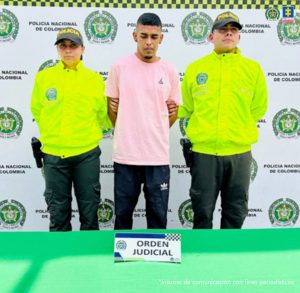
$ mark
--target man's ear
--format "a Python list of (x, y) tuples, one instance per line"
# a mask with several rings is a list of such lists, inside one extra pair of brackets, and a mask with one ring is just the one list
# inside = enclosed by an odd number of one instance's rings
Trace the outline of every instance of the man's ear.
[(159, 44), (161, 44), (164, 38), (164, 35), (162, 33), (160, 36)]
[(134, 31), (132, 34), (134, 41), (137, 42), (137, 33)]
[(213, 41), (213, 33), (211, 32), (208, 37), (208, 41), (212, 43)]

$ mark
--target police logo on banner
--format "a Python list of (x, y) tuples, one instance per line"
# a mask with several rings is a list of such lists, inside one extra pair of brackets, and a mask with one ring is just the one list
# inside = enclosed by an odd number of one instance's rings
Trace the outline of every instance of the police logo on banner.
[(23, 225), (25, 221), (26, 217), (26, 211), (23, 205), (19, 202), (15, 200), (7, 201), (9, 200), (5, 200), (0, 202), (0, 228), (10, 229), (14, 229), (21, 228)]
[(6, 111), (4, 107), (0, 107), (0, 137), (5, 138), (17, 138), (20, 134), (22, 130), (23, 124), (23, 120), (20, 114), (15, 110), (11, 108), (7, 107)]
[(7, 9), (3, 9), (0, 13), (0, 42), (14, 41), (16, 39), (19, 29), (19, 24), (18, 20), (14, 14), (8, 10)]
[(118, 25), (116, 20), (113, 15), (105, 11), (101, 13), (100, 11), (96, 11), (90, 14), (89, 14), (85, 21), (85, 22), (84, 26), (86, 35), (88, 39), (91, 43), (112, 43), (114, 40), (116, 36), (118, 28)]
[(41, 64), (38, 70), (39, 71), (41, 71), (47, 68), (54, 67), (52, 66), (58, 65), (56, 64), (60, 61), (57, 59), (51, 59), (49, 60), (48, 60)]
[(102, 228), (113, 228), (114, 222), (114, 202), (108, 199), (104, 199), (103, 201), (102, 199), (99, 205), (97, 214), (98, 216), (99, 227)]
[(278, 20), (280, 16), (280, 12), (278, 8), (275, 7), (271, 7), (267, 9), (265, 13), (266, 19), (270, 21), (274, 21)]
[(296, 15), (293, 22), (283, 22), (282, 18), (278, 23), (277, 28), (278, 37), (282, 45), (293, 45), (300, 44), (300, 13), (296, 13)]
[(192, 208), (191, 200), (189, 199), (185, 201), (180, 205), (178, 212), (179, 219), (183, 227), (188, 227), (186, 228), (192, 227), (193, 223), (193, 218), (194, 214)]
[(253, 182), (256, 177), (257, 173), (258, 167), (256, 160), (253, 158), (252, 157), (251, 167), (251, 171), (250, 175), (251, 183)]
[(270, 221), (273, 226), (281, 226), (279, 227), (288, 226), (293, 226), (296, 222), (299, 216), (299, 207), (297, 203), (293, 200), (288, 198), (284, 199), (285, 198), (281, 198), (272, 203), (272, 204), (269, 209), (269, 217)]
[(282, 7), (282, 20), (285, 22), (293, 22), (294, 20), (294, 13), (295, 11), (294, 6), (290, 5), (286, 5)]
[(273, 130), (276, 136), (280, 138), (297, 138), (300, 134), (300, 112), (295, 109), (291, 108), (289, 111), (287, 108), (280, 111), (274, 116), (273, 121)]
[(208, 38), (212, 25), (213, 22), (210, 16), (204, 13), (200, 12), (193, 12), (185, 17), (182, 22), (181, 26), (181, 30), (184, 41), (188, 44), (192, 44), (196, 45), (203, 44), (207, 44), (208, 42)]

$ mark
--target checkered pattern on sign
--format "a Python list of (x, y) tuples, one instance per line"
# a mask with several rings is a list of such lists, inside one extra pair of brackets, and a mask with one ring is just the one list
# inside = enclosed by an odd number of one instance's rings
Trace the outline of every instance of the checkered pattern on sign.
[(172, 241), (180, 241), (181, 239), (181, 234), (165, 234), (165, 240)]
[(101, 1), (97, 0), (45, 0), (11, 1), (0, 0), (0, 5), (11, 6), (28, 6), (51, 7), (93, 7), (116, 8), (132, 8), (161, 9), (159, 8), (168, 9), (228, 9), (226, 10), (235, 9), (266, 9), (273, 6), (279, 8), (279, 9), (286, 5), (293, 5), (297, 11), (300, 7), (300, 0), (259, 0), (255, 1), (251, 0), (201, 0), (203, 1), (195, 0), (154, 0), (150, 1), (140, 0), (129, 0), (125, 1), (115, 0), (105, 0)]

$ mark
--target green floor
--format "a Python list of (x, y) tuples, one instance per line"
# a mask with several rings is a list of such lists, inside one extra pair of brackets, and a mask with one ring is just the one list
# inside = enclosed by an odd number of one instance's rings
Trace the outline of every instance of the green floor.
[[(300, 292), (300, 228), (290, 229), (230, 230), (167, 230), (168, 233), (182, 233), (182, 264), (142, 262), (114, 263), (113, 255), (114, 231), (57, 233), (39, 232), (0, 232), (1, 249), (0, 256), (0, 293), (13, 292), (49, 292), (53, 293), (82, 292), (122, 292), (208, 292), (246, 292), (256, 293), (263, 292), (279, 292), (283, 293)], [(154, 231), (164, 233), (167, 231)], [(137, 232), (145, 232), (144, 229)]]

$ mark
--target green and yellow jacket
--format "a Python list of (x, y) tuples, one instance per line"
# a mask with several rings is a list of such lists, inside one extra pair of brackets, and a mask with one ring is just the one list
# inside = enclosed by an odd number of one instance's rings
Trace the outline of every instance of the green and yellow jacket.
[(186, 70), (182, 86), (183, 105), (179, 109), (178, 118), (189, 118), (188, 124), (186, 130), (186, 134), (192, 143), (194, 152), (223, 156), (242, 153), (251, 150), (251, 145), (258, 141), (258, 135), (257, 122), (265, 113), (267, 109), (267, 90), (265, 78), (261, 68), (257, 62), (241, 56), (239, 48), (236, 53), (230, 53), (218, 54), (214, 51), (210, 54), (190, 64)]
[(39, 72), (36, 76), (31, 101), (31, 111), (38, 125), (40, 133), (40, 139), (42, 143), (42, 151), (47, 154), (55, 155), (64, 158), (84, 153), (96, 147), (99, 143), (102, 137), (102, 129), (109, 126), (109, 119), (107, 115), (107, 101), (104, 92), (104, 82), (102, 77), (98, 74), (88, 69), (80, 62), (75, 70), (64, 69), (64, 64), (60, 61), (56, 66), (48, 68)]

